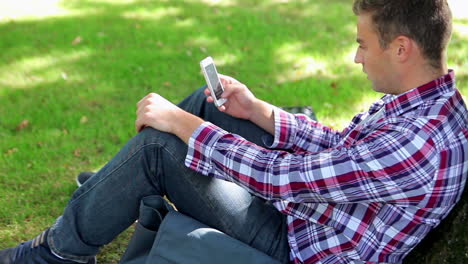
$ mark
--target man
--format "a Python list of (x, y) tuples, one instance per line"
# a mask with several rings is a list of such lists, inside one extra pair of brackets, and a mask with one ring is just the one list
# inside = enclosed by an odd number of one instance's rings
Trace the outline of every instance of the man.
[(255, 97), (245, 85), (230, 77), (221, 76), (226, 90), (223, 96), (229, 100), (217, 110), (211, 103), (213, 99), (199, 90), (176, 106), (156, 94), (150, 94), (137, 103), (136, 129), (141, 132), (134, 138), (103, 168), (74, 193), (63, 214), (52, 227), (33, 240), (0, 252), (1, 263), (91, 263), (101, 246), (109, 242), (137, 219), (139, 201), (146, 196), (157, 194), (166, 195), (180, 211), (222, 231), (260, 250), (284, 263), (351, 263), (378, 262), (399, 263), (416, 244), (447, 215), (461, 195), (468, 171), (468, 132), (467, 128), (468, 112), (460, 94), (455, 88), (454, 72), (447, 69), (445, 53), (451, 33), (451, 14), (445, 0), (355, 0), (354, 11), (358, 17), (357, 30), (358, 48), (354, 62), (361, 64), (374, 89), (385, 94), (368, 112), (356, 116), (344, 131), (338, 132), (300, 115), (286, 113)]

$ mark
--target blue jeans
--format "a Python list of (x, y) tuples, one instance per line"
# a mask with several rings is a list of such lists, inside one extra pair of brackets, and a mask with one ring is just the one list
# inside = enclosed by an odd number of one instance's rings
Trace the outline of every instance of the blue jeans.
[[(185, 167), (184, 162), (187, 151), (187, 145), (172, 134), (164, 133), (151, 128), (146, 128), (127, 143), (115, 157), (73, 194), (63, 214), (51, 229), (49, 243), (53, 252), (61, 257), (77, 261), (85, 261), (98, 253), (100, 247), (110, 242), (119, 234), (129, 227), (138, 217), (140, 200), (146, 196), (155, 195), (165, 196), (176, 206), (179, 211), (223, 232), (285, 263), (289, 262), (289, 246), (287, 240), (287, 228), (286, 217), (274, 208), (271, 203), (255, 196), (233, 183), (201, 175)], [(261, 138), (269, 134), (249, 121), (234, 118), (219, 111), (212, 104), (206, 103), (203, 86), (180, 103), (180, 107), (233, 133), (238, 134), (259, 145), (264, 145)]]

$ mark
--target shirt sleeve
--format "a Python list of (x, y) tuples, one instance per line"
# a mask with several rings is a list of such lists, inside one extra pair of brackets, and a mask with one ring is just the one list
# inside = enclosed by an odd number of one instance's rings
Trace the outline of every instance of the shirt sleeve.
[(276, 107), (274, 108), (275, 128), (274, 141), (267, 147), (274, 149), (280, 149), (305, 150), (314, 152), (329, 148), (337, 144), (341, 138), (341, 134), (337, 131), (332, 129), (317, 122), (302, 114), (292, 114)]
[(423, 199), (437, 167), (438, 155), (432, 139), (422, 133), (416, 133), (414, 128), (403, 129), (389, 125), (380, 128), (358, 142), (347, 147), (342, 145), (317, 152), (299, 151), (291, 153), (286, 151), (266, 149), (252, 143), (237, 135), (231, 134), (206, 121), (193, 134), (190, 140), (186, 161), (186, 166), (203, 174), (234, 182), (247, 188), (257, 195), (269, 200), (281, 200), (298, 203), (319, 202), (353, 203), (358, 202), (391, 202), (403, 204), (415, 204)]

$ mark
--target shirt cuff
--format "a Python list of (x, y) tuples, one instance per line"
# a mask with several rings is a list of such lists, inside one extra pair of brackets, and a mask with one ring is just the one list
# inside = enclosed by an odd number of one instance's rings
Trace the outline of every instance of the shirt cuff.
[(294, 115), (274, 106), (275, 132), (273, 143), (269, 144), (268, 143), (268, 147), (274, 149), (290, 149), (294, 145), (296, 134), (297, 127), (298, 125), (296, 119)]
[(212, 170), (212, 166), (210, 157), (212, 157), (212, 153), (214, 149), (214, 146), (223, 135), (227, 133), (227, 132), (209, 122), (204, 122), (193, 132), (189, 140), (188, 145), (188, 150), (185, 161), (185, 166), (200, 173), (204, 175), (208, 175)]

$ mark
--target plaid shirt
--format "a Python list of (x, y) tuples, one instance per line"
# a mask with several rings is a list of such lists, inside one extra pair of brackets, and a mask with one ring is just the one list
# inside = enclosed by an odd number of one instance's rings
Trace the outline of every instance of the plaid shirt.
[(294, 115), (275, 108), (275, 129), (274, 142), (266, 149), (252, 143), (237, 135), (231, 134), (208, 122), (203, 123), (192, 135), (186, 159), (186, 166), (203, 174), (237, 183), (256, 195), (274, 201), (275, 208), (287, 215), (291, 263), (329, 263), (400, 262), (417, 243), (446, 216), (460, 198), (468, 171), (468, 113), (460, 93), (456, 90), (454, 72), (450, 71), (447, 75), (400, 95), (386, 95), (372, 105), (369, 111), (355, 116), (350, 125), (340, 133), (300, 115)]

